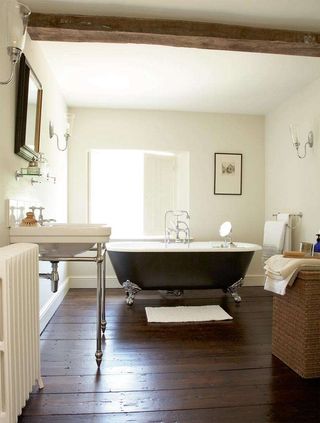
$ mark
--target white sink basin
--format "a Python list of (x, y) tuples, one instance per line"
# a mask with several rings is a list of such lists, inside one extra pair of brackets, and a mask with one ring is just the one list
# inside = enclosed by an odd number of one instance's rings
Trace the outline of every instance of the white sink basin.
[(106, 225), (100, 224), (73, 224), (56, 223), (47, 226), (25, 227), (18, 227), (10, 228), (9, 235), (10, 239), (10, 243), (35, 243), (39, 245), (39, 251), (42, 256), (55, 257), (71, 257), (81, 253), (90, 249), (97, 243), (103, 243), (108, 241), (111, 233), (111, 228)]

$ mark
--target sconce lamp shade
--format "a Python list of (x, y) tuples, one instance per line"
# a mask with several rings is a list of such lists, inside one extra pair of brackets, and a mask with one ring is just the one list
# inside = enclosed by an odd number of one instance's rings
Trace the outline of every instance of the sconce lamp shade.
[(14, 74), (15, 65), (19, 62), (24, 47), (26, 36), (28, 20), (31, 13), (30, 9), (25, 5), (14, 0), (6, 0), (0, 4), (0, 24), (4, 34), (4, 45), (0, 47), (5, 47), (9, 56), (11, 65), (11, 72), (8, 80), (0, 81), (0, 85), (6, 85), (11, 82)]
[(300, 153), (300, 147), (301, 143), (299, 140), (297, 129), (296, 125), (290, 125), (289, 128), (291, 136), (291, 140), (293, 145), (296, 150), (297, 154), (297, 156), (301, 159), (305, 158), (307, 154), (307, 146), (309, 146), (309, 148), (312, 148), (314, 144), (314, 136), (313, 131), (309, 131), (308, 135), (308, 139), (303, 148), (304, 148), (304, 154)]
[(72, 132), (73, 124), (75, 116), (75, 115), (71, 113), (67, 113), (66, 116), (66, 134), (69, 136), (71, 136)]
[(7, 21), (7, 47), (17, 48), (22, 51), (24, 48), (26, 36), (28, 20), (31, 13), (30, 9), (28, 7), (21, 3), (12, 0), (5, 2)]
[(298, 145), (299, 148), (300, 143), (298, 139), (297, 130), (297, 126), (293, 124), (292, 123), (289, 127), (291, 136), (292, 143), (295, 148)]
[(68, 147), (68, 143), (70, 139), (72, 130), (73, 123), (75, 115), (71, 113), (66, 113), (66, 127), (64, 135), (65, 141), (64, 143), (60, 143), (60, 140), (58, 135), (55, 131), (54, 125), (51, 120), (49, 123), (49, 135), (50, 139), (55, 138), (56, 138), (57, 148), (60, 151), (66, 151)]

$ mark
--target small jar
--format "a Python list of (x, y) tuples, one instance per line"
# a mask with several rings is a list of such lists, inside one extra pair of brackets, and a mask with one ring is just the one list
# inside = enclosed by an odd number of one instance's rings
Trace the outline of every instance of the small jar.
[(29, 163), (27, 170), (27, 173), (30, 175), (38, 175), (40, 174), (40, 170), (38, 165), (38, 161), (34, 158), (32, 158), (32, 159)]

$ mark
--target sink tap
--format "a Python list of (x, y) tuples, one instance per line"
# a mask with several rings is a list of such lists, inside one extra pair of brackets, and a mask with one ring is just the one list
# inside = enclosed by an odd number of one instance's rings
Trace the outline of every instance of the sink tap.
[(46, 208), (42, 207), (40, 207), (38, 208), (39, 212), (38, 220), (41, 226), (43, 225), (44, 218), (43, 217), (43, 210)]
[(29, 208), (33, 211), (33, 214), (35, 210), (39, 210), (38, 221), (38, 223), (42, 226), (46, 223), (56, 222), (56, 220), (54, 219), (44, 219), (43, 213), (44, 207), (37, 207), (33, 206)]

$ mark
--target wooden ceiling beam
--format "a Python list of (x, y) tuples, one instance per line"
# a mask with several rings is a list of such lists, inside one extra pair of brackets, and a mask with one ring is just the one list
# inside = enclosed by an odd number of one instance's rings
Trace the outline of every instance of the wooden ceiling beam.
[(172, 20), (118, 17), (48, 14), (32, 13), (29, 23), (28, 32), (33, 40), (49, 41), (121, 43), (147, 44), (206, 49), (268, 53), (320, 57), (320, 33), (250, 27), (246, 26), (230, 25), (213, 23)]

